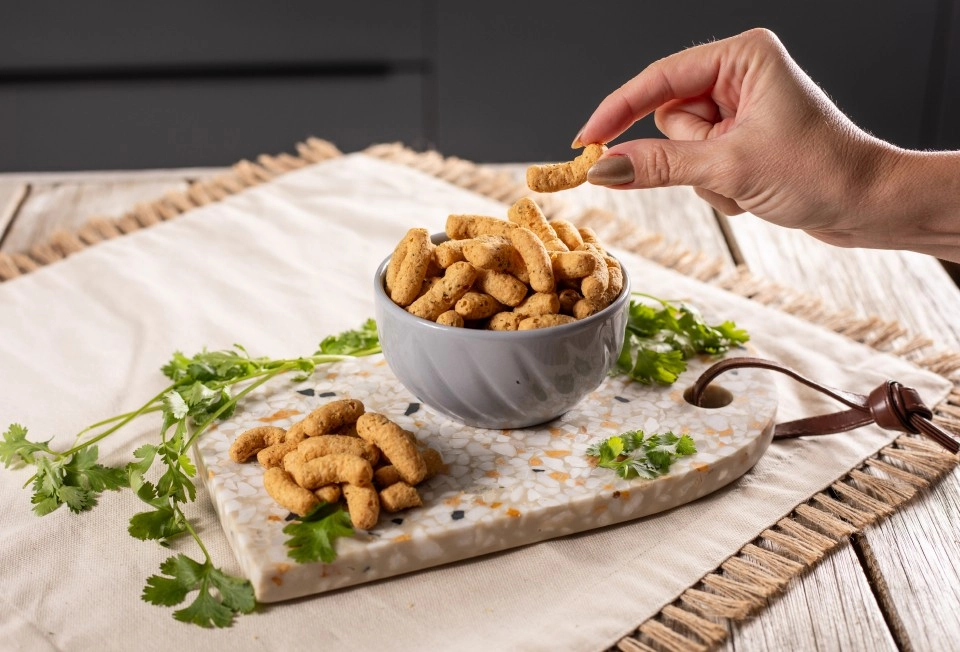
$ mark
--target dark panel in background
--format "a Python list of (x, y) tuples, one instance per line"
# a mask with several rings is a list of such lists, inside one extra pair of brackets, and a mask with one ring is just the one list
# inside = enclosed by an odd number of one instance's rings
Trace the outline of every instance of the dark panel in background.
[(391, 2), (380, 0), (355, 0), (339, 3), (312, 0), (201, 2), (186, 0), (166, 0), (151, 2), (120, 0), (97, 0), (93, 2), (65, 2), (54, 0), (30, 0), (26, 2), (5, 2), (0, 12), (0, 72), (40, 70), (83, 70), (183, 66), (188, 68), (247, 65), (336, 63), (357, 61), (418, 60), (422, 58), (423, 1)]
[[(374, 143), (395, 141), (416, 142), (422, 132), (422, 76), (415, 74), (395, 74), (379, 77), (301, 78), (295, 77), (238, 79), (162, 80), (117, 83), (109, 81), (44, 84), (0, 85), (0, 121), (3, 147), (0, 151), (0, 170), (66, 170), (228, 165), (240, 159), (292, 150), (294, 144), (311, 135), (330, 138), (335, 134), (337, 146), (350, 152)], [(10, 129), (11, 125), (26, 125), (34, 127)]]
[[(294, 0), (277, 3), (247, 0), (218, 3), (188, 1), (67, 3), (37, 0), (0, 7), (0, 172), (224, 165), (265, 152), (287, 151), (309, 134), (329, 139), (346, 151), (376, 142), (401, 140), (415, 147), (435, 146), (444, 153), (482, 161), (551, 160), (570, 156), (569, 141), (599, 100), (651, 61), (690, 45), (762, 25), (776, 30), (797, 60), (855, 121), (879, 136), (903, 146), (960, 146), (960, 59), (960, 0), (853, 0), (774, 3), (752, 0), (654, 2), (649, 0), (487, 2), (358, 0), (347, 4)], [(658, 135), (650, 119), (628, 132), (628, 136)]]
[[(570, 155), (568, 144), (594, 107), (606, 95), (653, 60), (699, 42), (733, 35), (752, 27), (763, 26), (775, 30), (798, 62), (856, 122), (879, 136), (905, 147), (918, 146), (937, 3), (932, 1), (910, 3), (893, 0), (816, 0), (792, 3), (728, 0), (721, 3), (679, 0), (670, 3), (602, 0), (588, 5), (537, 0), (520, 3), (503, 0), (488, 0), (481, 11), (464, 12), (461, 3), (438, 3), (438, 82), (440, 113), (437, 141), (442, 151), (481, 161), (558, 159)], [(627, 132), (632, 137), (659, 135), (650, 118)]]
[[(946, 39), (943, 55), (944, 63), (942, 70), (943, 89), (942, 96), (931, 98), (940, 105), (932, 108), (937, 127), (934, 141), (930, 146), (940, 149), (960, 149), (960, 0), (941, 0), (945, 7), (943, 20), (949, 25), (950, 37)], [(956, 271), (956, 278), (960, 278), (960, 271)]]

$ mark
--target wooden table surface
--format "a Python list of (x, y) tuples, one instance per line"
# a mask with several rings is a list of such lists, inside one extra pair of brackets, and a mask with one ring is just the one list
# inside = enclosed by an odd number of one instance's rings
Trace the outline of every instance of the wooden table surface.
[[(753, 619), (732, 627), (725, 650), (947, 650), (960, 649), (960, 471), (955, 471), (936, 486), (837, 549)], [(744, 264), (753, 272), (788, 286), (819, 296), (830, 307), (899, 321), (914, 333), (926, 335), (947, 348), (960, 350), (960, 291), (936, 259), (905, 252), (836, 249), (801, 233), (774, 227), (751, 216), (719, 218), (686, 187), (637, 192), (617, 192), (586, 186), (564, 194), (567, 201), (608, 209), (693, 250), (722, 258), (728, 266)], [(52, 174), (0, 174), (0, 253), (20, 253), (45, 240), (55, 229), (74, 229), (93, 216), (119, 216), (138, 202), (153, 199), (220, 170), (185, 170)], [(503, 166), (518, 177), (524, 166)]]

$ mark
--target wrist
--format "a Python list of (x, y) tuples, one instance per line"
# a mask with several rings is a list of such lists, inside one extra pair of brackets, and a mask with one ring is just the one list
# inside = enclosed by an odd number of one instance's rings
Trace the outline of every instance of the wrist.
[(899, 149), (883, 143), (883, 151), (879, 156), (877, 171), (863, 197), (858, 213), (864, 228), (864, 246), (891, 249), (905, 249), (933, 255), (947, 260), (960, 261), (960, 152), (925, 152)]

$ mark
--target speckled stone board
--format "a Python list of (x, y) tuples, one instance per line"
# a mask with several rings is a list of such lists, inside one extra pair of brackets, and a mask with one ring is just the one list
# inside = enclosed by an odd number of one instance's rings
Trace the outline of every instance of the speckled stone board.
[[(482, 430), (460, 424), (420, 404), (393, 376), (381, 355), (319, 367), (313, 377), (298, 384), (278, 380), (248, 396), (231, 419), (203, 436), (197, 446), (204, 477), (233, 550), (261, 602), (279, 601), (366, 582), (654, 514), (700, 498), (738, 478), (753, 466), (770, 443), (777, 405), (776, 390), (768, 374), (754, 369), (727, 373), (715, 383), (732, 392), (733, 402), (717, 409), (696, 408), (683, 400), (683, 392), (711, 361), (696, 359), (673, 387), (652, 387), (610, 378), (568, 414), (543, 426), (514, 430)], [(287, 557), (282, 530), (291, 516), (265, 493), (259, 463), (235, 464), (228, 456), (229, 444), (245, 429), (266, 424), (287, 427), (326, 401), (347, 397), (362, 400), (368, 411), (381, 412), (442, 454), (448, 470), (418, 486), (424, 506), (393, 514), (381, 513), (377, 527), (337, 541), (335, 562), (300, 565)], [(699, 452), (674, 463), (668, 475), (652, 480), (621, 480), (611, 470), (595, 467), (584, 453), (592, 442), (632, 429), (691, 434)]]

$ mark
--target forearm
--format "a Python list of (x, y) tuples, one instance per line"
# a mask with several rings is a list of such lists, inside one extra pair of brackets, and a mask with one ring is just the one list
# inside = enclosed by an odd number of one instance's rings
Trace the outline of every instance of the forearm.
[[(843, 163), (827, 167), (844, 174), (823, 180), (824, 198), (834, 198), (821, 206), (811, 205), (820, 216), (827, 215), (826, 225), (806, 228), (811, 235), (836, 246), (912, 250), (960, 263), (960, 152), (923, 152), (900, 149), (868, 136), (847, 141), (853, 142), (852, 151), (843, 152)], [(810, 214), (807, 221), (816, 225), (818, 215)]]
[(878, 210), (886, 212), (889, 229), (886, 247), (917, 251), (960, 263), (960, 152), (924, 152), (908, 151), (900, 152), (892, 171), (889, 187), (884, 189)]

